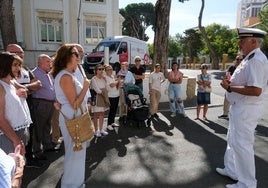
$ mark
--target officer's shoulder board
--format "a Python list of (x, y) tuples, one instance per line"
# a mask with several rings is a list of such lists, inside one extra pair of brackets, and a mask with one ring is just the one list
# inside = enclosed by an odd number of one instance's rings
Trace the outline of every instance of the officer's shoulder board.
[(252, 59), (254, 57), (255, 53), (252, 53), (248, 58), (248, 60)]

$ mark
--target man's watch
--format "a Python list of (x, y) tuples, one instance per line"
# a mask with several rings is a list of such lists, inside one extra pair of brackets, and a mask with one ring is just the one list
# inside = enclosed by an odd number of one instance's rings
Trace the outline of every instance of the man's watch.
[(232, 92), (231, 89), (230, 84), (227, 88), (227, 92), (231, 93)]

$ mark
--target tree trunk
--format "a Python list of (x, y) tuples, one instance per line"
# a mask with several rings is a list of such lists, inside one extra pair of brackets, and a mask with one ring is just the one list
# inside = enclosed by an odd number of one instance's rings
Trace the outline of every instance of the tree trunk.
[(0, 31), (1, 31), (4, 48), (5, 49), (6, 49), (7, 45), (13, 43), (17, 43), (15, 28), (13, 12), (12, 8), (13, 4), (13, 0), (0, 0)]
[(165, 76), (167, 75), (167, 68), (168, 56), (167, 58), (168, 51), (168, 47), (169, 27), (169, 21), (171, 4), (171, 0), (157, 0), (155, 7), (156, 21), (155, 31), (154, 44), (154, 45), (153, 68), (156, 63), (158, 63), (161, 65), (161, 69)]
[(202, 25), (202, 19), (203, 11), (205, 4), (205, 0), (202, 0), (202, 4), (199, 15), (198, 20), (199, 20), (199, 24), (198, 26), (201, 33), (204, 38), (208, 48), (210, 51), (210, 55), (212, 59), (212, 60), (211, 64), (213, 69), (219, 69), (219, 60), (218, 55), (213, 48), (207, 36), (205, 29)]

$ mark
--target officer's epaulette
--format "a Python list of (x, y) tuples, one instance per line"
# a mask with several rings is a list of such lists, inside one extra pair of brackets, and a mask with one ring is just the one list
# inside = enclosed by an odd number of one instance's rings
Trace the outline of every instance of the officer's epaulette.
[(255, 53), (253, 53), (248, 57), (248, 61), (249, 60), (254, 57)]

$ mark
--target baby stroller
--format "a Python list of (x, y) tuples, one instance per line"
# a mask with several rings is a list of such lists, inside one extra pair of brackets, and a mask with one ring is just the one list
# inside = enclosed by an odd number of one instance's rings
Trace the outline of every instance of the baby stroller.
[[(134, 85), (129, 85), (124, 88), (126, 103), (128, 107), (127, 114), (127, 121), (130, 125), (131, 124), (135, 122), (138, 127), (142, 127), (140, 126), (145, 125), (150, 126), (151, 122), (149, 119), (150, 119), (149, 108), (147, 104), (146, 103), (146, 98), (144, 98), (140, 88), (138, 86)], [(146, 125), (145, 123), (146, 120)]]

